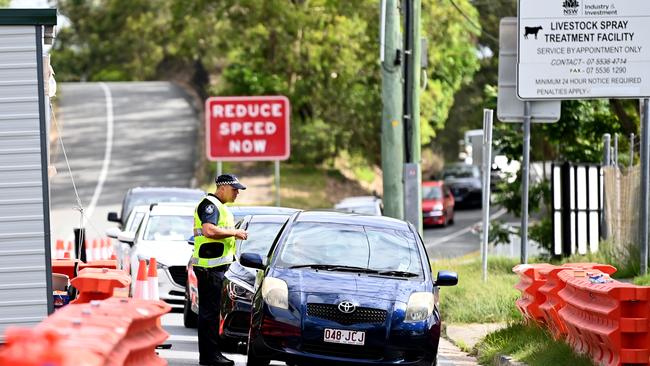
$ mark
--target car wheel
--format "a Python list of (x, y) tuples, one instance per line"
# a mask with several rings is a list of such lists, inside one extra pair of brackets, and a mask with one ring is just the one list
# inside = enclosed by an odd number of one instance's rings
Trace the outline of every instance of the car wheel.
[(237, 353), (238, 351), (238, 340), (229, 338), (221, 337), (219, 341), (219, 347), (221, 351), (228, 353)]
[(426, 358), (423, 360), (418, 362), (417, 365), (418, 366), (437, 366), (437, 354), (436, 356), (433, 360), (427, 359)]
[(198, 320), (198, 315), (193, 312), (191, 308), (191, 302), (190, 297), (188, 291), (188, 286), (186, 286), (184, 306), (183, 316), (184, 326), (187, 328), (197, 328)]
[(252, 342), (248, 341), (247, 354), (247, 366), (267, 366), (270, 364), (270, 360), (268, 359), (261, 358), (256, 356), (254, 351), (251, 345)]

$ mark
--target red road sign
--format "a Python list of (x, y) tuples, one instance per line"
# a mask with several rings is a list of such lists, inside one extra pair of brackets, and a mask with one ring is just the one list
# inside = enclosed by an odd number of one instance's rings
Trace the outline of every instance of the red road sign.
[(215, 161), (287, 160), (290, 153), (290, 102), (285, 96), (247, 96), (245, 97), (210, 97), (205, 104), (206, 126), (206, 151), (208, 159)]

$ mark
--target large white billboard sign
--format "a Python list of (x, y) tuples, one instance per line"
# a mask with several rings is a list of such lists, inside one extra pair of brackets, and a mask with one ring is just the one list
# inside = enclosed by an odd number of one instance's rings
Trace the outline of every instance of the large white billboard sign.
[(633, 98), (650, 97), (650, 0), (519, 0), (519, 21), (517, 87), (518, 98), (526, 100), (610, 98)]

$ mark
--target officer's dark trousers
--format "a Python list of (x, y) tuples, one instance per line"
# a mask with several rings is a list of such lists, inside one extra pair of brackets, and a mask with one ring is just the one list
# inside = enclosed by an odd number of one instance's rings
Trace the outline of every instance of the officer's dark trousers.
[(199, 363), (208, 365), (213, 363), (221, 352), (219, 348), (219, 336), (218, 332), (219, 326), (220, 304), (224, 274), (228, 266), (221, 266), (213, 268), (207, 268), (193, 267), (197, 278), (199, 302), (198, 325)]

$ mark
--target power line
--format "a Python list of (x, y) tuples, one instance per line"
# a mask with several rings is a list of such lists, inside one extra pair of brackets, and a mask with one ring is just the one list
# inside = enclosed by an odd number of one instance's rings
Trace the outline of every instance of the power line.
[(470, 18), (455, 2), (454, 0), (449, 0), (454, 7), (470, 24), (471, 25), (489, 38), (493, 40), (498, 43), (499, 39), (491, 34), (483, 31), (483, 29)]

